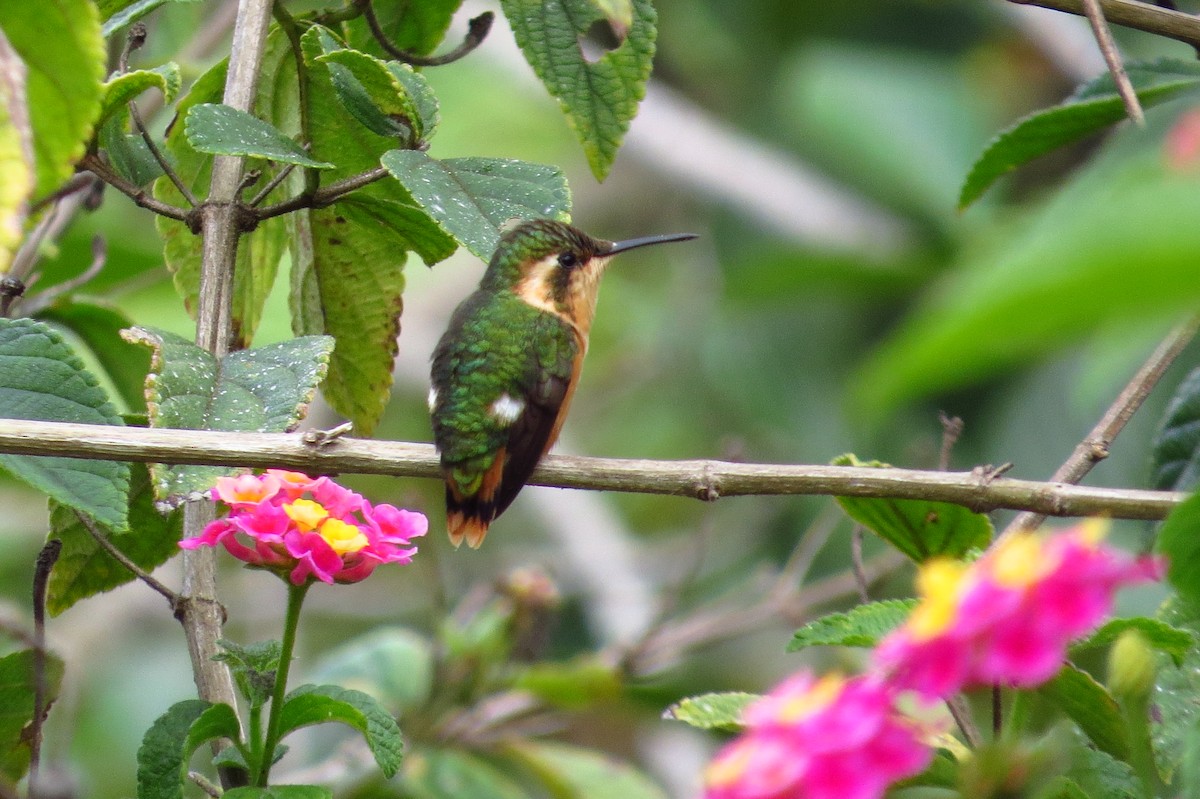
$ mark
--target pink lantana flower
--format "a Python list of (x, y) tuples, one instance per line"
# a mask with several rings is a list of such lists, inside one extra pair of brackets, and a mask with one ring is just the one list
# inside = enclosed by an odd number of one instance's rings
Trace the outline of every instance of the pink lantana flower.
[(941, 559), (924, 564), (917, 580), (920, 602), (906, 624), (884, 639), (875, 650), (874, 663), (897, 688), (914, 690), (927, 699), (944, 699), (967, 687), (994, 684), (1028, 687), (1046, 682), (1061, 669), (1069, 642), (1095, 628), (1110, 613), (1115, 592), (1124, 585), (1160, 578), (1163, 564), (1154, 558), (1136, 557), (1103, 543), (1106, 524), (1092, 520), (1052, 536), (1021, 532), (1003, 538), (971, 566)]
[(880, 799), (892, 783), (923, 771), (932, 759), (932, 749), (921, 740), (926, 732), (895, 709), (896, 690), (877, 677), (871, 675), (847, 679), (832, 674), (818, 680), (806, 672), (791, 677), (742, 713), (748, 730), (723, 749), (706, 770), (706, 799)]
[(426, 534), (429, 525), (425, 515), (384, 504), (372, 505), (360, 495), (324, 477), (313, 478), (298, 472), (271, 470), (261, 476), (247, 475), (219, 478), (211, 497), (230, 506), (229, 516), (211, 522), (198, 536), (180, 541), (181, 548), (194, 549), (203, 546), (224, 546), (229, 553), (251, 566), (284, 574), (296, 586), (316, 579), (326, 583), (353, 583), (368, 577), (380, 563), (409, 563), (417, 550), (411, 540)]

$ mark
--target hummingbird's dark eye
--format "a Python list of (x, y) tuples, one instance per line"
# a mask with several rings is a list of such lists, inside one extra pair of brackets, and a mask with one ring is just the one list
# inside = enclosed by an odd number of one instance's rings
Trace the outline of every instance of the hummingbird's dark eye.
[(573, 251), (566, 251), (558, 255), (557, 261), (562, 267), (569, 268), (575, 267), (580, 262), (578, 257)]

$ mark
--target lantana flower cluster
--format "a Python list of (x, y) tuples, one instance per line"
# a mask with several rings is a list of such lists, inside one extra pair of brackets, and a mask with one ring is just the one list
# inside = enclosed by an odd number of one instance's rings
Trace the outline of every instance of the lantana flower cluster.
[(892, 782), (923, 772), (932, 758), (932, 749), (921, 742), (922, 730), (895, 708), (896, 689), (874, 674), (847, 679), (832, 674), (819, 679), (805, 672), (787, 679), (770, 694), (748, 707), (743, 714), (747, 732), (724, 749), (709, 766), (707, 799), (791, 799), (878, 799)]
[(1104, 524), (1090, 521), (1052, 538), (1023, 532), (1005, 537), (972, 565), (940, 559), (925, 565), (917, 578), (921, 601), (905, 625), (887, 637), (876, 649), (874, 662), (897, 687), (914, 690), (929, 700), (943, 699), (965, 688), (996, 684), (1027, 688), (1048, 681), (1062, 668), (1068, 643), (1095, 628), (1111, 611), (1115, 591), (1125, 585), (1158, 578), (1160, 564), (1152, 558), (1137, 558), (1103, 543)]
[(268, 469), (264, 474), (219, 478), (211, 496), (229, 507), (229, 514), (208, 524), (199, 536), (179, 542), (184, 549), (221, 545), (235, 557), (254, 567), (271, 570), (284, 575), (294, 585), (303, 585), (315, 579), (327, 583), (352, 583), (367, 578), (380, 563), (409, 563), (417, 550), (411, 540), (427, 533), (428, 521), (424, 515), (385, 504), (373, 505), (362, 496), (325, 477), (312, 478), (303, 473)]
[(966, 688), (997, 684), (1026, 688), (1048, 681), (1061, 669), (1069, 642), (1094, 629), (1111, 610), (1115, 591), (1124, 586), (1161, 577), (1163, 563), (1151, 557), (1137, 558), (1103, 543), (1105, 523), (1090, 521), (1053, 536), (1022, 533), (1008, 535), (972, 564), (938, 558), (923, 565), (918, 576), (919, 603), (907, 621), (876, 646), (868, 673), (850, 680), (793, 676), (743, 712), (746, 731), (719, 753), (706, 772), (706, 799), (880, 799), (892, 782), (922, 772), (933, 755), (928, 741), (935, 731), (905, 718), (896, 708), (896, 697), (910, 691), (929, 702), (947, 699)]

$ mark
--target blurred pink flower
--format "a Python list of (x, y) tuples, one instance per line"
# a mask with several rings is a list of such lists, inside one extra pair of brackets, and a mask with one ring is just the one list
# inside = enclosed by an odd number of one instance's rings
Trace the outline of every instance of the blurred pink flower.
[(251, 566), (284, 574), (296, 586), (315, 579), (328, 583), (351, 583), (364, 579), (383, 563), (409, 563), (417, 550), (411, 540), (427, 533), (428, 523), (425, 515), (384, 504), (373, 506), (360, 495), (324, 477), (312, 478), (302, 473), (268, 469), (267, 474), (219, 478), (211, 496), (231, 507), (228, 516), (209, 523), (198, 536), (179, 542), (184, 549), (221, 545), (231, 554)]
[(946, 561), (934, 561), (923, 566), (917, 584), (922, 599), (907, 623), (883, 640), (875, 650), (874, 663), (898, 689), (912, 689), (928, 699), (944, 699), (966, 687), (994, 684), (1028, 687), (1048, 681), (1061, 669), (1069, 642), (1095, 628), (1110, 613), (1115, 592), (1122, 586), (1160, 577), (1162, 563), (1150, 557), (1136, 557), (1103, 543), (1105, 525), (1101, 522), (1085, 522), (1053, 536), (1017, 532), (1000, 540), (976, 562), (968, 566)]
[(895, 708), (895, 690), (877, 677), (868, 675), (847, 680), (834, 674), (818, 680), (803, 672), (782, 682), (775, 690), (747, 708), (743, 715), (748, 730), (723, 749), (706, 770), (706, 799), (880, 799), (892, 783), (921, 772), (932, 759), (932, 749), (921, 740), (925, 732)]

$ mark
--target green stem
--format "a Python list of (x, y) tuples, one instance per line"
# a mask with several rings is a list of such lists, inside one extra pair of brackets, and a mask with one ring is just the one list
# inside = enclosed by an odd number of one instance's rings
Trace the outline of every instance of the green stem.
[(281, 714), (287, 687), (287, 680), (294, 649), (296, 635), (302, 604), (310, 583), (307, 582), (298, 586), (288, 583), (288, 601), (280, 656), (268, 719), (266, 737), (258, 767), (258, 775), (253, 784), (258, 787), (267, 787), (269, 772), (275, 758), (275, 751), (280, 739)]
[(263, 761), (263, 750), (262, 709), (261, 705), (250, 706), (249, 713), (248, 753), (247, 764), (256, 776)]
[(1015, 690), (1010, 692), (1012, 697), (1008, 712), (1004, 718), (1000, 736), (1001, 741), (1013, 743), (1019, 740), (1027, 725), (1032, 703), (1029, 691)]
[[(273, 16), (289, 41), (297, 71), (297, 84), (299, 107), (300, 138), (302, 143), (311, 144), (311, 125), (309, 101), (309, 76), (303, 54), (299, 26), (293, 17), (283, 6), (281, 0), (276, 0), (273, 6)], [(304, 171), (305, 181), (305, 193), (310, 194), (318, 188), (319, 176), (317, 170), (305, 167)]]

